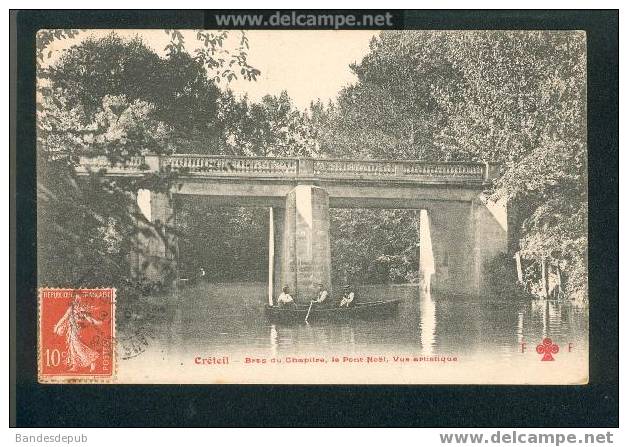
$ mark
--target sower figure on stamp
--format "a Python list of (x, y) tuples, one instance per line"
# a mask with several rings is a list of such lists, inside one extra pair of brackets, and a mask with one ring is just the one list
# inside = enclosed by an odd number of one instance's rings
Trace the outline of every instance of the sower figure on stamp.
[(82, 342), (79, 336), (82, 327), (87, 323), (98, 325), (102, 324), (102, 321), (95, 319), (90, 312), (90, 306), (83, 305), (76, 294), (66, 312), (56, 324), (53, 330), (55, 334), (66, 337), (67, 356), (66, 361), (69, 371), (75, 371), (79, 368), (89, 367), (92, 372), (96, 366), (96, 361), (100, 354)]

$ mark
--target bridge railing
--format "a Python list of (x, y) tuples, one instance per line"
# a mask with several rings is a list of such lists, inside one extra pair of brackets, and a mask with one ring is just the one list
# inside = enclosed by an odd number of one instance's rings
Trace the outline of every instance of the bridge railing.
[(113, 164), (105, 157), (82, 157), (77, 168), (80, 172), (104, 169), (111, 175), (136, 175), (147, 172), (157, 172), (161, 170), (169, 170), (192, 176), (228, 176), (257, 177), (343, 179), (433, 181), (480, 183), (485, 182), (495, 174), (495, 165), (472, 162), (434, 162), (412, 161), (378, 160), (316, 159), (296, 158), (248, 157), (203, 155), (176, 154), (167, 156), (144, 155), (132, 157), (126, 162)]
[(133, 156), (124, 161), (112, 162), (107, 156), (91, 156), (93, 157), (83, 156), (79, 158), (79, 163), (76, 167), (79, 173), (85, 173), (88, 171), (98, 171), (103, 169), (110, 174), (127, 174), (129, 173), (136, 174), (144, 172), (148, 170), (148, 166), (145, 166), (145, 156)]
[(164, 166), (169, 166), (171, 169), (193, 174), (197, 173), (201, 174), (250, 175), (256, 176), (261, 175), (294, 176), (298, 175), (299, 160), (295, 158), (246, 157), (183, 155), (172, 155), (163, 159)]
[(411, 161), (369, 160), (365, 161), (333, 160), (320, 159), (314, 161), (314, 175), (320, 177), (341, 177), (370, 178), (389, 178), (415, 180), (444, 180), (459, 179), (467, 181), (476, 181), (481, 182), (486, 180), (487, 167), (485, 163), (462, 162), (433, 162)]

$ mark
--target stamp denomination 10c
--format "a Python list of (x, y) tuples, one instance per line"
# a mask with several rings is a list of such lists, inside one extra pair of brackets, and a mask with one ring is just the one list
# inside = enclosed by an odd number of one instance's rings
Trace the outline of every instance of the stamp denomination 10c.
[(115, 288), (83, 289), (40, 288), (39, 293), (38, 346), (38, 377), (40, 383), (61, 382), (67, 383), (80, 382), (107, 382), (115, 377), (115, 351), (114, 347), (115, 325)]

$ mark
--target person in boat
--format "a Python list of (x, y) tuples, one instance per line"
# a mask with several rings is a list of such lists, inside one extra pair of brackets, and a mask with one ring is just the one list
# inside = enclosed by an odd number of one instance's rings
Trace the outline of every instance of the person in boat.
[(355, 305), (355, 294), (350, 285), (347, 285), (343, 287), (344, 291), (343, 296), (340, 302), (339, 307), (347, 307), (347, 308), (351, 307)]
[(289, 293), (289, 289), (287, 285), (282, 288), (282, 293), (278, 296), (277, 301), (278, 306), (281, 307), (296, 307), (296, 303), (294, 301), (292, 297)]
[(318, 295), (316, 299), (312, 300), (312, 302), (318, 306), (326, 306), (330, 304), (329, 294), (327, 290), (323, 284), (319, 282), (318, 287)]

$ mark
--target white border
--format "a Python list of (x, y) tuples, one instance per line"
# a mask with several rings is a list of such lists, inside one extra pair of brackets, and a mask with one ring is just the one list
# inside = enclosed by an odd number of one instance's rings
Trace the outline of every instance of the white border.
[[(6, 440), (14, 446), (16, 433), (36, 435), (40, 433), (53, 434), (88, 434), (88, 446), (137, 445), (152, 443), (159, 445), (230, 445), (244, 443), (257, 446), (272, 445), (297, 445), (305, 447), (324, 444), (332, 446), (341, 445), (379, 446), (386, 445), (403, 445), (440, 446), (438, 432), (491, 433), (489, 429), (351, 429), (345, 430), (325, 429), (285, 430), (271, 429), (265, 430), (189, 429), (183, 430), (171, 429), (149, 430), (126, 429), (110, 430), (101, 429), (73, 430), (9, 429), (5, 428)], [(314, 7), (351, 8), (435, 8), (439, 9), (458, 8), (521, 8), (526, 9), (545, 8), (619, 8), (622, 3), (615, 1), (548, 1), (530, 0), (526, 2), (485, 1), (467, 2), (446, 0), (421, 2), (389, 0), (384, 3), (357, 1), (350, 2), (319, 0), (314, 5), (298, 4), (300, 8)], [(180, 1), (175, 4), (158, 4), (146, 2), (112, 0), (104, 4), (98, 4), (98, 8), (131, 8), (173, 6), (200, 9), (213, 7), (248, 8), (259, 8), (263, 6), (259, 2), (234, 0), (222, 5), (205, 1)], [(11, 8), (89, 8), (90, 4), (80, 1), (66, 1), (50, 2), (25, 0), (9, 2)], [(560, 433), (614, 433), (614, 445), (627, 445), (628, 435), (618, 430), (554, 430), (537, 431)], [(8, 164), (4, 163), (3, 168), (5, 192), (2, 196), (4, 214), (1, 219), (5, 236), (8, 232)], [(8, 369), (3, 367), (3, 376), (5, 404), (1, 409), (4, 420), (8, 422)], [(620, 368), (626, 357), (626, 343), (628, 332), (622, 324), (620, 328), (620, 339), (624, 341), (620, 348)], [(3, 58), (6, 65), (3, 71), (3, 85), (7, 86), (9, 51), (5, 43)], [(272, 8), (289, 9), (295, 6), (294, 1), (281, 0), (273, 3)], [(5, 296), (9, 296), (8, 260), (5, 255), (2, 261), (5, 274)], [(625, 262), (620, 262), (620, 291), (628, 274)], [(4, 89), (5, 106), (2, 110), (4, 122), (8, 123), (8, 91)], [(626, 70), (620, 56), (620, 81), (625, 87)], [(624, 148), (620, 145), (620, 172), (626, 172), (626, 157), (621, 155)], [(626, 428), (626, 410), (620, 407), (620, 427)], [(626, 237), (620, 233), (620, 253), (626, 253)], [(620, 322), (626, 323), (626, 305), (620, 306)], [(620, 48), (625, 48), (627, 43), (620, 26)], [(625, 405), (626, 387), (622, 382), (620, 386), (620, 394)], [(2, 358), (8, 357), (6, 340), (0, 351)], [(620, 106), (626, 103), (625, 88), (620, 94)], [(626, 129), (626, 119), (620, 115), (620, 128)], [(3, 333), (8, 333), (8, 321), (3, 318)], [(620, 11), (620, 25), (626, 14)], [(620, 199), (620, 209), (625, 209), (625, 203)], [(620, 211), (620, 224), (623, 219), (624, 215)], [(620, 186), (620, 194), (627, 188)], [(3, 26), (8, 28), (6, 18)], [(417, 419), (421, 417), (417, 408)], [(5, 133), (4, 142), (8, 139)], [(9, 30), (5, 29), (5, 37)]]

